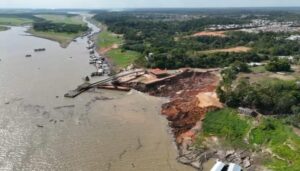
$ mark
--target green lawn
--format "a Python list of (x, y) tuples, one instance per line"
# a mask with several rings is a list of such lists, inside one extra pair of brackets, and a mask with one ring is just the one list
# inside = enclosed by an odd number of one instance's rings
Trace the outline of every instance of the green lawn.
[(11, 17), (0, 17), (0, 25), (9, 25), (14, 26), (27, 25), (32, 23), (34, 21), (32, 20), (27, 18)]
[[(264, 165), (269, 168), (275, 171), (300, 171), (300, 137), (295, 134), (290, 126), (285, 124), (279, 119), (275, 119), (270, 117), (262, 118), (258, 125), (253, 125), (252, 119), (247, 117), (241, 117), (236, 110), (226, 108), (221, 110), (207, 113), (205, 120), (203, 122), (203, 127), (202, 132), (197, 136), (196, 147), (202, 147), (205, 137), (216, 136), (222, 139), (225, 139), (224, 147), (229, 146), (236, 148), (244, 148), (255, 149), (258, 151), (265, 149), (271, 150), (273, 157), (265, 158)], [(244, 140), (245, 138), (249, 139), (249, 145)]]
[(253, 72), (257, 73), (261, 73), (266, 72), (265, 66), (255, 66), (257, 67), (252, 67), (249, 69)]
[(60, 43), (61, 47), (67, 47), (70, 42), (75, 38), (79, 36), (80, 36), (81, 33), (73, 34), (65, 33), (49, 32), (42, 32), (34, 31), (32, 28), (29, 32), (35, 36), (51, 40), (56, 41)]
[(237, 114), (237, 110), (227, 108), (225, 109), (213, 112), (206, 113), (206, 117), (203, 123), (203, 131), (204, 135), (212, 135), (220, 137), (225, 137), (226, 141), (226, 143), (230, 143), (233, 146), (242, 148), (246, 146), (243, 139), (246, 134), (249, 130), (250, 126), (248, 122), (246, 120), (242, 119)]
[(141, 54), (137, 52), (132, 51), (128, 51), (122, 52), (122, 50), (120, 49), (113, 49), (108, 52), (107, 55), (114, 65), (118, 68), (123, 68), (133, 63)]
[(266, 164), (270, 169), (277, 171), (283, 171), (287, 170), (292, 171), (296, 171), (300, 170), (300, 137), (295, 134), (290, 127), (286, 125), (279, 120), (275, 119), (269, 119), (264, 119), (262, 123), (256, 128), (251, 131), (250, 136), (250, 143), (255, 144), (271, 149), (273, 154), (280, 157), (274, 157), (268, 160)]
[(123, 39), (122, 36), (114, 34), (108, 31), (107, 30), (104, 26), (103, 29), (99, 34), (97, 39), (97, 43), (98, 47), (102, 48), (106, 48), (111, 46), (115, 44), (118, 44), (119, 45), (123, 43)]
[(50, 14), (46, 15), (42, 14), (44, 15), (34, 15), (37, 17), (42, 18), (46, 20), (51, 21), (55, 23), (61, 23), (72, 24), (76, 24), (85, 25), (85, 24), (82, 20), (81, 16), (72, 16), (62, 15)]

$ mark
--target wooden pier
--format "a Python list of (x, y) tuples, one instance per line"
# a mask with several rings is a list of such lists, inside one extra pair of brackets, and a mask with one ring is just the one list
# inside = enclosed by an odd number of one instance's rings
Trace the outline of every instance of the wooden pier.
[(74, 98), (84, 92), (92, 88), (102, 86), (102, 85), (104, 86), (108, 84), (106, 83), (117, 81), (119, 78), (127, 76), (137, 74), (135, 75), (140, 75), (141, 73), (145, 73), (145, 70), (140, 69), (142, 70), (137, 70), (123, 73), (117, 74), (106, 79), (93, 83), (84, 83), (80, 85), (74, 90), (72, 90), (65, 94), (64, 97), (73, 98)]

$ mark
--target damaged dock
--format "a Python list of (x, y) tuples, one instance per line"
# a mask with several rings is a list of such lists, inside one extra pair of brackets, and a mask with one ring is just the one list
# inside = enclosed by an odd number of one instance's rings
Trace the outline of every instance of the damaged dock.
[[(70, 98), (74, 98), (84, 92), (92, 88), (98, 88), (115, 89), (119, 89), (124, 91), (128, 89), (128, 88), (122, 87), (122, 86), (118, 88), (119, 81), (121, 78), (128, 77), (128, 76), (132, 79), (134, 79), (144, 74), (145, 74), (145, 70), (141, 69), (136, 69), (136, 70), (124, 72), (120, 73), (103, 80), (93, 83), (84, 83), (80, 85), (74, 90), (72, 90), (65, 94), (64, 97)], [(128, 91), (131, 89), (129, 87), (129, 90)]]

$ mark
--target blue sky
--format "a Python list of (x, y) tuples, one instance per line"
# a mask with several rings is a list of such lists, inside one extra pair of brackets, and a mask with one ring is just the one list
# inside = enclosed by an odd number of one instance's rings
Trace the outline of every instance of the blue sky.
[(0, 8), (142, 8), (161, 7), (165, 8), (170, 7), (182, 8), (197, 7), (199, 8), (204, 7), (257, 7), (274, 6), (278, 7), (291, 6), (300, 6), (300, 0), (0, 0)]

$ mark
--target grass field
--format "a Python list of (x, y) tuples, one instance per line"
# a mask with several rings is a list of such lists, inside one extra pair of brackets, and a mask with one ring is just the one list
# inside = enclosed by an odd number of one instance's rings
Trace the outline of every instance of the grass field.
[(255, 73), (261, 73), (266, 72), (265, 66), (254, 66), (256, 67), (251, 67), (250, 70)]
[(285, 81), (292, 80), (299, 80), (300, 78), (299, 73), (300, 75), (300, 70), (297, 68), (293, 67), (294, 72), (278, 72), (280, 73), (274, 72), (270, 72), (266, 70), (264, 66), (257, 66), (255, 67), (250, 67), (250, 70), (253, 72), (247, 73), (239, 73), (238, 75), (238, 79), (236, 80), (240, 80), (242, 78), (246, 78), (252, 83), (257, 83), (267, 81), (278, 80), (276, 79), (283, 80), (287, 80)]
[(37, 17), (42, 18), (49, 21), (56, 23), (61, 23), (72, 24), (76, 24), (85, 25), (85, 24), (82, 20), (81, 16), (75, 16), (59, 15), (54, 15), (56, 14), (50, 15), (51, 14), (47, 15), (34, 15)]
[[(296, 171), (300, 170), (300, 137), (294, 133), (292, 127), (286, 124), (279, 119), (275, 119), (270, 117), (262, 117), (259, 122), (254, 123), (252, 118), (243, 117), (235, 110), (226, 108), (221, 110), (207, 113), (205, 120), (203, 122), (203, 130), (199, 135), (196, 142), (196, 147), (200, 147), (204, 144), (206, 137), (216, 136), (220, 139), (225, 139), (224, 147), (228, 147), (228, 145), (235, 148), (239, 148), (256, 149), (256, 151), (268, 151), (269, 157), (267, 157), (262, 161), (265, 166), (275, 171), (283, 171), (287, 170), (292, 171)], [(248, 139), (248, 144), (243, 140)]]
[(34, 21), (32, 20), (27, 18), (11, 17), (0, 17), (0, 25), (9, 25), (14, 26), (27, 25), (32, 23)]
[(141, 54), (137, 52), (132, 51), (128, 51), (122, 52), (122, 50), (120, 49), (113, 49), (108, 52), (107, 51), (107, 55), (112, 62), (118, 69), (123, 68), (133, 63)]
[(120, 47), (124, 41), (122, 35), (118, 35), (108, 31), (105, 25), (101, 25), (102, 30), (99, 34), (97, 38), (97, 47), (100, 48), (100, 53), (105, 54), (109, 59), (117, 70), (125, 67), (135, 62), (135, 60), (139, 58), (141, 55), (140, 53), (133, 51), (122, 51)]
[(295, 134), (290, 127), (284, 124), (280, 120), (272, 119), (264, 119), (262, 123), (256, 128), (251, 131), (250, 136), (250, 142), (253, 144), (257, 144), (265, 148), (271, 149), (273, 157), (268, 160), (265, 164), (271, 169), (277, 171), (289, 170), (290, 171), (296, 171), (300, 170), (300, 137)]
[(225, 108), (225, 109), (213, 112), (211, 112), (207, 113), (206, 117), (203, 123), (203, 131), (204, 135), (212, 135), (220, 137), (225, 137), (226, 142), (224, 143), (232, 145), (233, 147), (244, 148), (246, 145), (243, 140), (244, 137), (249, 130), (250, 126), (248, 122), (247, 121), (240, 118), (237, 114), (236, 110), (227, 108)]
[(32, 29), (30, 29), (29, 32), (30, 33), (35, 36), (59, 42), (62, 48), (63, 47), (67, 47), (70, 42), (75, 38), (79, 36), (80, 36), (81, 33), (75, 34), (62, 33), (52, 32), (41, 32), (35, 31)]
[(117, 35), (108, 31), (107, 30), (105, 26), (103, 26), (102, 29), (101, 33), (98, 35), (97, 42), (98, 47), (103, 48), (107, 48), (114, 45), (114, 44), (118, 44), (119, 45), (123, 43), (123, 39), (121, 35)]

